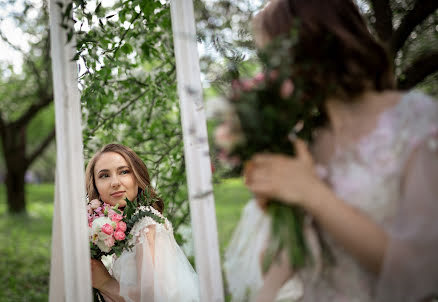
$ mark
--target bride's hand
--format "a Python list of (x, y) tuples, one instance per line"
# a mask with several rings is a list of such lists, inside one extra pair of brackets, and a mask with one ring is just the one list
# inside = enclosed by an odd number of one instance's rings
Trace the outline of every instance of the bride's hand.
[(276, 154), (259, 154), (253, 157), (245, 169), (244, 173), (246, 185), (256, 196), (258, 200), (267, 200), (267, 198), (273, 198), (286, 203), (299, 205), (305, 207), (310, 200), (318, 193), (318, 189), (324, 184), (317, 175), (312, 156), (308, 150), (305, 142), (301, 140), (296, 140), (295, 144), (296, 156), (292, 157)]
[(104, 265), (100, 260), (92, 259), (91, 260), (91, 266), (92, 282), (92, 286), (97, 289), (102, 289), (106, 283), (112, 279), (112, 277), (109, 273)]

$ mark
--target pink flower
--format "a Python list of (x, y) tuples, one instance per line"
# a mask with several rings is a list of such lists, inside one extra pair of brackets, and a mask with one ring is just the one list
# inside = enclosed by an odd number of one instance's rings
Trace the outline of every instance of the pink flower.
[(103, 233), (104, 233), (108, 235), (109, 235), (113, 234), (114, 230), (112, 226), (109, 224), (107, 223), (103, 225), (101, 229)]
[(242, 142), (243, 138), (242, 134), (238, 133), (237, 128), (236, 131), (232, 131), (232, 127), (230, 123), (223, 123), (217, 127), (214, 134), (215, 142), (218, 147), (223, 149), (224, 151), (229, 152), (237, 145)]
[(117, 226), (116, 230), (119, 231), (125, 232), (127, 227), (125, 222), (121, 221), (120, 220), (117, 224)]
[(293, 82), (289, 79), (288, 79), (284, 81), (281, 87), (281, 89), (280, 94), (282, 98), (287, 98), (291, 96), (294, 90), (294, 86)]
[(96, 209), (100, 207), (101, 206), (101, 202), (97, 199), (94, 199), (90, 201), (90, 205), (92, 209)]
[(114, 237), (115, 239), (120, 241), (125, 239), (125, 233), (123, 231), (119, 230), (120, 231), (116, 231), (114, 234)]
[(113, 236), (111, 236), (107, 237), (104, 241), (104, 242), (107, 247), (111, 247), (114, 246), (115, 242), (115, 240)]
[(111, 218), (112, 221), (117, 222), (121, 221), (123, 218), (124, 217), (120, 214), (116, 213), (114, 213)]
[(265, 79), (265, 75), (264, 73), (260, 73), (256, 75), (253, 80), (255, 81), (253, 82), (257, 84), (263, 82)]
[(255, 85), (255, 82), (254, 81), (250, 79), (251, 80), (246, 80), (242, 82), (242, 90), (245, 91), (249, 91), (253, 89)]

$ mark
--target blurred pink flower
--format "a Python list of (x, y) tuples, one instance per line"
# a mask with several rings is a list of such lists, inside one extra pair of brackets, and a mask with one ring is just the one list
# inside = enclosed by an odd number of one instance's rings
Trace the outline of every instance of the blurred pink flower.
[(233, 131), (231, 124), (232, 123), (226, 122), (218, 126), (215, 131), (214, 136), (216, 145), (220, 148), (227, 152), (230, 152), (237, 145), (243, 141), (243, 137), (242, 136), (237, 130)]
[(124, 217), (120, 214), (116, 213), (114, 213), (111, 218), (112, 221), (117, 222), (121, 221), (123, 218)]
[(104, 242), (107, 247), (111, 247), (114, 246), (115, 242), (115, 240), (113, 236), (111, 236), (107, 237), (104, 241)]
[(119, 231), (119, 230), (123, 232), (125, 232), (127, 227), (125, 222), (121, 221), (120, 220), (117, 224), (116, 230)]
[(92, 209), (96, 209), (100, 207), (101, 206), (101, 202), (97, 199), (94, 199), (90, 201), (90, 205)]
[(120, 231), (116, 231), (114, 234), (114, 238), (119, 241), (124, 240), (125, 238), (125, 233), (123, 231), (119, 230)]
[(294, 89), (294, 85), (292, 81), (293, 80), (288, 79), (284, 81), (281, 87), (281, 89), (280, 94), (282, 98), (286, 98), (290, 97), (293, 93)]
[(255, 84), (257, 84), (263, 82), (265, 79), (265, 74), (263, 73), (258, 73), (254, 78), (253, 80)]
[(112, 226), (109, 224), (107, 223), (103, 225), (101, 229), (103, 233), (104, 233), (108, 235), (109, 235), (113, 234), (114, 230)]

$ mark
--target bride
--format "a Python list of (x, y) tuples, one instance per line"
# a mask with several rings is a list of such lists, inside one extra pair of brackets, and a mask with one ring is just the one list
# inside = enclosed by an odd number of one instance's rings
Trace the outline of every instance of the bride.
[[(159, 197), (157, 202), (153, 206), (154, 213), (165, 220), (164, 224), (157, 223), (149, 217), (145, 217), (136, 223), (130, 232), (133, 236), (130, 243), (135, 245), (132, 250), (126, 250), (114, 261), (111, 275), (102, 262), (91, 258), (92, 285), (101, 292), (106, 301), (147, 302), (196, 302), (200, 301), (198, 279), (197, 275), (175, 240), (171, 223), (162, 214), (165, 205)], [(86, 171), (86, 184), (89, 200), (98, 199), (107, 204), (113, 206), (117, 204), (122, 208), (126, 205), (125, 197), (132, 201), (146, 188), (152, 196), (157, 195), (150, 187), (150, 180), (147, 167), (134, 151), (127, 147), (119, 144), (109, 144), (96, 153), (88, 163)]]

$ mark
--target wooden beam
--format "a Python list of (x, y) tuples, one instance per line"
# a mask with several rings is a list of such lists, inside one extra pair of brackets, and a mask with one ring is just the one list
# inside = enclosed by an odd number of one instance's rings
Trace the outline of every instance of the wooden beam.
[[(88, 239), (88, 228), (86, 216), (84, 167), (80, 101), (77, 77), (77, 64), (72, 59), (75, 53), (74, 43), (74, 37), (67, 44), (67, 33), (60, 25), (62, 21), (62, 12), (61, 5), (65, 9), (71, 1), (67, 0), (50, 0), (50, 35), (55, 108), (56, 135), (57, 151), (57, 174), (55, 208), (57, 212), (53, 232), (52, 250), (53, 264), (51, 269), (50, 302), (92, 301), (90, 262), (90, 255)], [(69, 26), (73, 26), (70, 21)]]
[(178, 90), (184, 141), (184, 147), (193, 234), (194, 240), (196, 269), (199, 276), (201, 302), (224, 302), (223, 286), (220, 262), (214, 200), (212, 185), (212, 177), (202, 88), (200, 78), (200, 73), (193, 5), (192, 0), (171, 0), (171, 14), (176, 62)]

